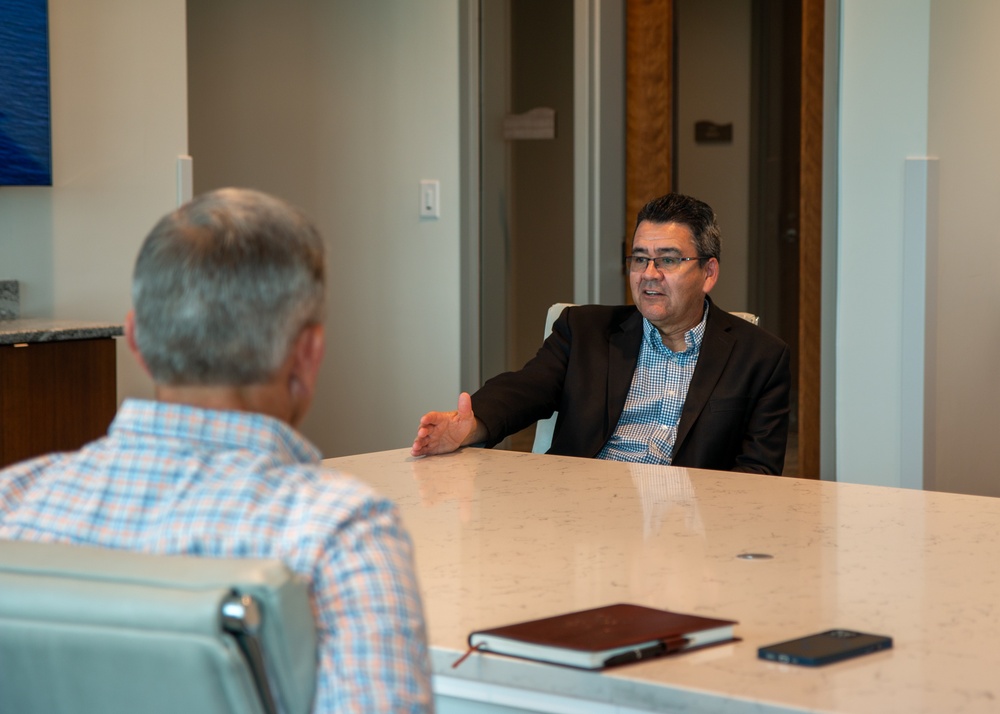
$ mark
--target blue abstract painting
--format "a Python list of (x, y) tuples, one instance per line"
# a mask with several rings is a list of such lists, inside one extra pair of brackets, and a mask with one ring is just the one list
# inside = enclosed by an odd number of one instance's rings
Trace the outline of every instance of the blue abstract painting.
[(0, 185), (52, 185), (50, 89), (47, 0), (0, 0)]

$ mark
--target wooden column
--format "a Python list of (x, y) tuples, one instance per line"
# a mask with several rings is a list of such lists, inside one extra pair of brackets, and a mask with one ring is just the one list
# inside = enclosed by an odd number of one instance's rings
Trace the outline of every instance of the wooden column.
[(820, 398), (822, 234), (823, 81), (824, 25), (824, 0), (802, 0), (802, 49), (800, 134), (800, 200), (799, 361), (799, 398), (798, 407), (799, 429), (799, 459), (801, 476), (817, 478), (820, 474)]
[(673, 143), (673, 23), (672, 0), (627, 0), (626, 13), (626, 232), (630, 249), (635, 217), (640, 209), (647, 201), (670, 191), (672, 186)]

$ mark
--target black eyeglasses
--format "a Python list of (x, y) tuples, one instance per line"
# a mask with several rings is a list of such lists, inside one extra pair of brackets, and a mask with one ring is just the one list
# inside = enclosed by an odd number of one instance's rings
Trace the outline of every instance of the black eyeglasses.
[(703, 258), (697, 257), (684, 257), (664, 256), (652, 257), (646, 256), (632, 255), (626, 257), (626, 264), (631, 272), (643, 273), (651, 261), (655, 268), (662, 272), (672, 272), (678, 269), (682, 263), (689, 261), (700, 260)]

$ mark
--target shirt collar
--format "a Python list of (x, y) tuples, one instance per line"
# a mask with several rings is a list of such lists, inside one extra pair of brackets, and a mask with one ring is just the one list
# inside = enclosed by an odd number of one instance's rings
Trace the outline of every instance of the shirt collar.
[[(705, 299), (702, 318), (700, 322), (686, 332), (684, 336), (686, 347), (684, 353), (691, 351), (698, 352), (705, 332), (709, 307), (708, 298)], [(657, 328), (647, 319), (643, 316), (644, 341), (655, 349), (668, 352), (673, 352), (663, 344), (662, 336)]]
[(133, 434), (202, 443), (220, 449), (243, 449), (259, 453), (280, 454), (289, 461), (301, 463), (315, 463), (321, 461), (322, 455), (315, 446), (285, 422), (260, 413), (225, 410), (204, 409), (188, 405), (137, 399), (125, 399), (122, 404), (109, 430), (109, 434), (120, 436)]

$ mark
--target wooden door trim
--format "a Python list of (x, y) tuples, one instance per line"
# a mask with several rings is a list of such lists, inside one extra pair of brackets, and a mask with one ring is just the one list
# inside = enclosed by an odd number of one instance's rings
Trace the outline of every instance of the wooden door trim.
[(824, 0), (802, 0), (801, 110), (800, 115), (800, 170), (799, 209), (800, 231), (798, 420), (799, 424), (799, 461), (801, 475), (816, 478), (820, 476), (821, 305), (822, 295), (822, 162), (823, 148)]

